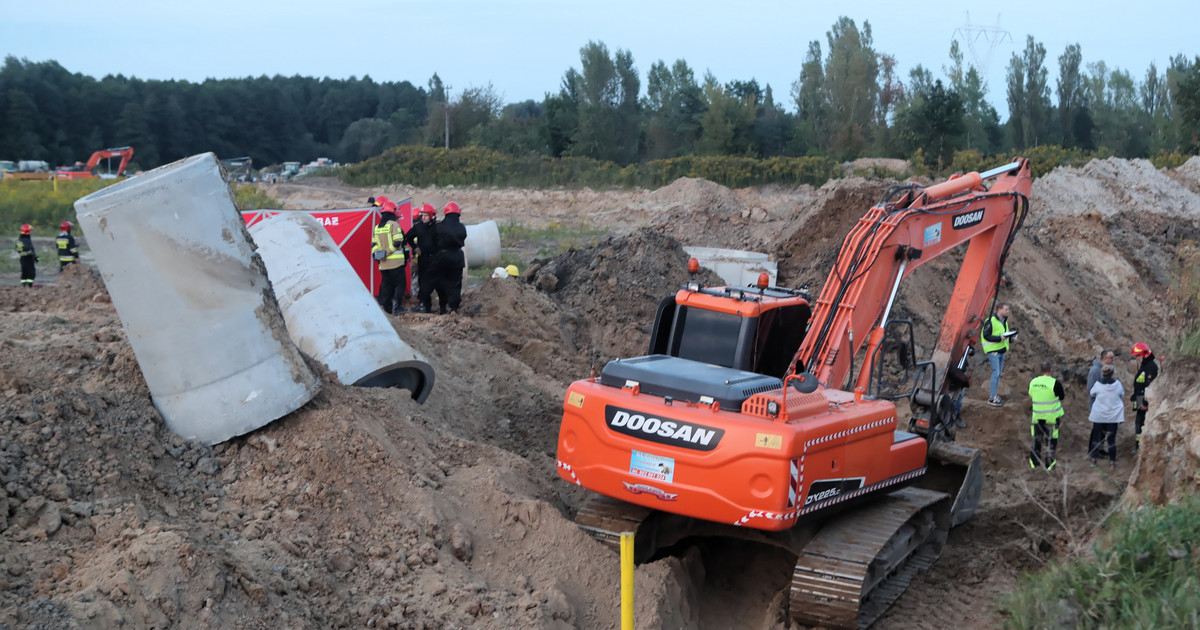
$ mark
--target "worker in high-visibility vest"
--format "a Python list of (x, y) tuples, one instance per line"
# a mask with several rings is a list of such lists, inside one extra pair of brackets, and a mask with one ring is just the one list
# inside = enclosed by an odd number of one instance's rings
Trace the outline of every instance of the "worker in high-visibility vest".
[(39, 260), (34, 246), (31, 239), (32, 225), (25, 224), (20, 227), (20, 234), (15, 246), (19, 256), (21, 271), (21, 283), (23, 287), (30, 288), (34, 286), (36, 275), (36, 264)]
[[(1056, 464), (1056, 449), (1059, 436), (1059, 420), (1064, 414), (1062, 403), (1065, 395), (1061, 382), (1050, 375), (1053, 365), (1049, 360), (1042, 363), (1042, 374), (1031, 380), (1028, 391), (1032, 404), (1032, 447), (1029, 461), (1030, 467), (1035, 469), (1043, 464), (1047, 470), (1053, 470)], [(1048, 443), (1046, 459), (1042, 459), (1042, 446), (1044, 440)]]
[(993, 406), (1003, 406), (1003, 401), (998, 395), (998, 389), (999, 379), (1002, 372), (1007, 351), (1017, 333), (1009, 328), (1008, 321), (1010, 308), (1008, 304), (1002, 303), (985, 323), (980, 332), (982, 349), (988, 359), (991, 370), (991, 376), (988, 403)]
[(407, 284), (404, 272), (406, 258), (404, 244), (404, 234), (398, 223), (395, 204), (389, 201), (382, 204), (380, 219), (373, 233), (372, 258), (378, 262), (381, 275), (381, 282), (377, 301), (387, 314), (400, 314), (408, 311), (402, 306)]

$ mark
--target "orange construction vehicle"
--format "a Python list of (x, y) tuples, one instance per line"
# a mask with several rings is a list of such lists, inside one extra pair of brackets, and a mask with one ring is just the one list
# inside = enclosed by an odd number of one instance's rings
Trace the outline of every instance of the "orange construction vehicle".
[[(639, 563), (694, 537), (732, 536), (774, 545), (795, 555), (789, 614), (803, 624), (850, 628), (868, 626), (901, 594), (914, 575), (938, 558), (950, 528), (970, 518), (979, 503), (983, 477), (978, 451), (954, 444), (955, 427), (946, 374), (951, 362), (966, 351), (996, 293), (1004, 261), (1027, 212), (1031, 178), (1028, 160), (1020, 159), (990, 171), (959, 176), (925, 189), (912, 184), (895, 187), (856, 224), (845, 240), (815, 304), (806, 289), (770, 287), (763, 276), (756, 287), (701, 287), (694, 282), (659, 304), (647, 356), (611, 361), (598, 377), (574, 382), (566, 392), (557, 450), (558, 473), (564, 479), (600, 494), (579, 509), (576, 523), (615, 549), (621, 532), (635, 532), (635, 558)], [(888, 318), (900, 284), (915, 268), (963, 244), (967, 245), (931, 360), (917, 362), (911, 322)], [(906, 431), (898, 427), (896, 400), (907, 398), (912, 411)]]
[[(130, 147), (119, 147), (106, 149), (94, 152), (89, 159), (86, 164), (78, 163), (69, 167), (59, 167), (55, 174), (56, 179), (67, 180), (101, 178), (118, 178), (123, 176), (133, 156), (134, 150)], [(102, 159), (121, 158), (119, 165), (115, 172), (97, 174), (96, 171)]]

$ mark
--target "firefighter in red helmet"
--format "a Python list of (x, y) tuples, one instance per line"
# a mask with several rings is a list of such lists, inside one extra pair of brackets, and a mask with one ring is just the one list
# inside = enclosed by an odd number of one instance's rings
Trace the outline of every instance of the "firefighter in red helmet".
[(73, 226), (71, 222), (64, 220), (60, 225), (60, 232), (56, 239), (56, 243), (58, 251), (58, 256), (60, 264), (60, 272), (64, 270), (67, 266), (78, 262), (78, 247), (76, 241), (71, 232)]
[[(415, 271), (417, 279), (417, 293), (418, 301), (417, 312), (428, 313), (432, 310), (432, 295), (437, 287), (437, 277), (435, 273), (435, 265), (438, 249), (436, 234), (436, 210), (432, 204), (426, 203), (417, 209), (418, 219), (406, 234), (406, 239), (415, 256)], [(445, 305), (444, 297), (439, 292), (439, 304)]]
[(24, 288), (32, 288), (36, 275), (36, 264), (39, 260), (31, 238), (32, 226), (24, 223), (20, 228), (20, 233), (15, 246), (19, 256), (21, 271), (21, 283)]
[(1134, 378), (1131, 399), (1133, 409), (1135, 413), (1135, 445), (1134, 449), (1135, 455), (1140, 448), (1142, 432), (1148, 407), (1148, 402), (1145, 397), (1145, 390), (1157, 377), (1159, 373), (1159, 368), (1153, 353), (1147, 344), (1139, 342), (1134, 345), (1131, 350), (1131, 359), (1141, 359)]
[(442, 221), (437, 224), (436, 233), (438, 248), (436, 270), (438, 286), (439, 313), (456, 312), (460, 307), (463, 269), (466, 265), (463, 250), (466, 238), (466, 229), (460, 220), (461, 211), (458, 204), (452, 201), (444, 207)]
[(395, 204), (386, 200), (381, 207), (380, 218), (373, 231), (373, 240), (372, 257), (378, 263), (381, 276), (381, 282), (377, 299), (384, 312), (391, 314), (399, 314), (407, 312), (403, 307), (403, 301), (406, 282), (404, 271), (406, 260), (404, 245), (405, 236), (398, 222)]

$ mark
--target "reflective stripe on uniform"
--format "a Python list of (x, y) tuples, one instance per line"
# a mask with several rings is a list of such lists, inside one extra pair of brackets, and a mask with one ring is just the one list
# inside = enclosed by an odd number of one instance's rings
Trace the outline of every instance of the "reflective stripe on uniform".
[(1048, 375), (1041, 375), (1031, 380), (1028, 392), (1032, 400), (1032, 421), (1036, 423), (1040, 420), (1054, 422), (1064, 414), (1061, 403), (1055, 392), (1056, 379)]

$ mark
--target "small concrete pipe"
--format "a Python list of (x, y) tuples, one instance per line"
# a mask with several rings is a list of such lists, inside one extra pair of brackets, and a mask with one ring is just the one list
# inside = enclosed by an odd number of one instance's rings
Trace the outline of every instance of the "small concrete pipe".
[(319, 390), (319, 383), (284, 330), (284, 322), (261, 261), (255, 253), (219, 163), (211, 152), (180, 160), (116, 184), (75, 201), (78, 219), (150, 390), (153, 402), (169, 428), (180, 436), (213, 444), (252, 431), (303, 406)]
[(467, 236), (463, 248), (467, 268), (494, 267), (500, 262), (500, 238), (497, 224), (493, 219), (478, 224), (466, 225)]
[(273, 286), (291, 339), (303, 353), (325, 365), (343, 384), (373, 387), (398, 387), (409, 390), (414, 400), (422, 404), (434, 387), (434, 369), (401, 339), (332, 238), (310, 213), (284, 211), (260, 221), (249, 229)]

